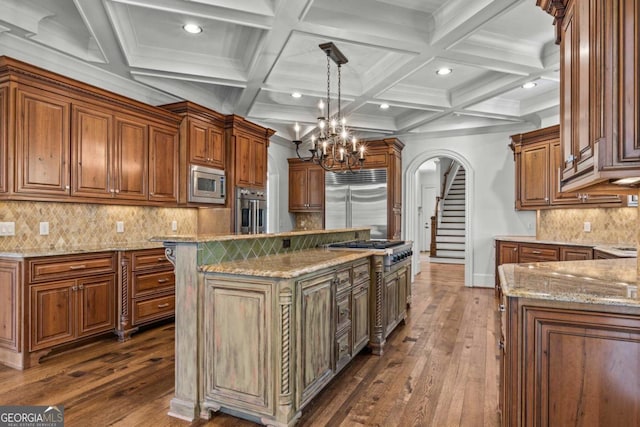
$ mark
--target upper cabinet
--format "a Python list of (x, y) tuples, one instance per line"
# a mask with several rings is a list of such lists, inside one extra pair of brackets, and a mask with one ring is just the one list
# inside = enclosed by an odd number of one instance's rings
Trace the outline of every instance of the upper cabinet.
[(0, 135), (0, 159), (2, 166), (0, 189), (3, 199), (68, 201), (144, 205), (177, 205), (178, 128), (180, 117), (166, 110), (141, 103), (23, 63), (6, 57), (0, 57), (0, 119), (3, 125)]
[(315, 163), (311, 162), (305, 162), (299, 159), (288, 159), (289, 167), (289, 212), (324, 212), (324, 204), (325, 188), (324, 169)]
[[(537, 4), (554, 17), (561, 58), (560, 70), (561, 90), (560, 118), (561, 130), (562, 162), (560, 176), (562, 191), (584, 190), (588, 192), (598, 192), (618, 194), (624, 191), (638, 192), (614, 183), (622, 178), (640, 178), (640, 112), (638, 108), (640, 97), (638, 82), (640, 55), (638, 39), (640, 16), (640, 7), (637, 0), (537, 0)], [(632, 185), (639, 185), (632, 180)]]
[(559, 176), (562, 165), (559, 125), (511, 136), (512, 141), (510, 146), (514, 153), (515, 167), (515, 204), (517, 210), (532, 210), (563, 207), (593, 207), (594, 205), (614, 207), (622, 206), (624, 198), (617, 195), (594, 195), (583, 192), (561, 192)]
[(228, 173), (230, 177), (229, 181), (233, 182), (235, 186), (259, 188), (264, 189), (266, 185), (267, 173), (267, 150), (270, 138), (274, 131), (255, 124), (235, 115), (228, 115), (225, 120), (227, 151), (230, 160)]

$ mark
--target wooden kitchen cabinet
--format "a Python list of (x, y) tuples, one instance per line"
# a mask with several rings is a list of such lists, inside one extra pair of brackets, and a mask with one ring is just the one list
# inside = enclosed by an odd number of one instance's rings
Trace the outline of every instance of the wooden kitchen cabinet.
[(193, 119), (189, 119), (189, 163), (202, 165), (224, 170), (225, 166), (225, 155), (224, 130), (221, 126), (213, 125), (204, 121)]
[(165, 203), (170, 205), (175, 204), (178, 200), (179, 162), (178, 151), (179, 147), (178, 132), (175, 128), (169, 127), (163, 127), (151, 125), (149, 128), (149, 160), (148, 201)]
[[(260, 418), (262, 423), (272, 425), (292, 425), (304, 406), (319, 393), (368, 341), (369, 336), (367, 324), (371, 321), (369, 308), (370, 260), (366, 257), (292, 278), (271, 278), (220, 273), (203, 273), (202, 298), (198, 298), (206, 308), (216, 306), (217, 310), (204, 310), (201, 326), (193, 325), (202, 335), (202, 363), (196, 367), (202, 386), (197, 405), (199, 415), (205, 417), (209, 411), (230, 410), (237, 415), (251, 419)], [(197, 387), (197, 383), (179, 384), (183, 377), (176, 375), (177, 387)], [(182, 369), (177, 359), (176, 371)]]
[[(562, 149), (561, 179), (560, 184), (563, 191), (584, 191), (590, 193), (598, 192), (620, 194), (624, 189), (612, 183), (621, 178), (640, 177), (640, 148), (638, 144), (640, 124), (638, 89), (639, 62), (640, 52), (637, 41), (638, 28), (640, 17), (636, 0), (587, 0), (583, 1), (567, 0), (558, 1), (538, 0), (537, 4), (554, 17), (561, 58), (560, 65), (560, 118)], [(635, 194), (638, 190), (628, 190)]]
[(118, 198), (134, 200), (146, 200), (147, 196), (148, 152), (147, 125), (143, 122), (116, 116), (109, 112), (92, 106), (73, 105), (73, 128), (71, 142), (72, 151), (71, 162), (73, 166), (71, 195), (80, 197), (99, 198)]
[(176, 185), (177, 136), (180, 117), (166, 110), (141, 103), (23, 63), (0, 55), (0, 78), (4, 82), (0, 89), (0, 119), (6, 124), (0, 133), (0, 156), (5, 156), (0, 181), (0, 194), (3, 199), (102, 203), (106, 204), (157, 205), (175, 206), (177, 201)]
[(9, 174), (8, 150), (9, 136), (9, 119), (8, 115), (9, 107), (9, 93), (7, 85), (0, 85), (0, 194), (8, 192)]
[(73, 256), (59, 256), (28, 259), (26, 263), (27, 275), (27, 285), (29, 338), (26, 352), (30, 353), (26, 367), (37, 362), (40, 357), (47, 354), (53, 347), (86, 337), (115, 330), (116, 319), (115, 295), (116, 271), (114, 254), (110, 252)]
[(618, 195), (575, 193), (560, 192), (560, 173), (562, 165), (562, 157), (560, 141), (560, 126), (550, 127), (511, 136), (511, 142), (510, 146), (514, 153), (516, 182), (515, 189), (516, 210), (532, 210), (563, 207), (567, 208), (584, 207), (617, 207), (624, 206), (626, 198)]
[(225, 120), (225, 125), (227, 148), (230, 160), (233, 164), (232, 170), (234, 185), (244, 187), (265, 188), (267, 176), (267, 149), (270, 137), (275, 131), (265, 128), (250, 122), (241, 117), (234, 115), (228, 115)]
[(299, 159), (288, 159), (289, 165), (289, 212), (324, 212), (325, 180), (325, 171), (317, 164), (310, 162), (305, 162)]
[(121, 342), (127, 340), (142, 326), (172, 318), (175, 313), (175, 280), (174, 267), (166, 257), (164, 248), (153, 248), (128, 251), (119, 251), (118, 256), (120, 269), (119, 273), (118, 306), (118, 323), (116, 332)]
[(27, 87), (22, 87), (17, 90), (15, 136), (15, 162), (16, 174), (15, 190), (18, 194), (55, 196), (64, 198), (69, 195), (70, 163), (69, 157), (70, 117), (71, 104), (69, 99), (64, 97), (35, 88)]
[(640, 374), (638, 362), (640, 355), (640, 321), (637, 315), (620, 307), (577, 304), (509, 297), (505, 297), (501, 306), (502, 355), (501, 359), (500, 402), (502, 426), (528, 426), (596, 425), (638, 425), (640, 418), (637, 399), (640, 388), (637, 379)]

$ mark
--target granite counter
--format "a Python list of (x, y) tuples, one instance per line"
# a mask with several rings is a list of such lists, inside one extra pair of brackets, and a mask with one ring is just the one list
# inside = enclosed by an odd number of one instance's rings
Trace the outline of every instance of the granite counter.
[(640, 300), (638, 296), (636, 258), (622, 258), (609, 260), (548, 262), (524, 264), (504, 264), (499, 267), (499, 272), (502, 291), (505, 296), (510, 297), (569, 302), (640, 307)]
[(369, 257), (372, 253), (363, 250), (353, 251), (338, 251), (327, 249), (310, 249), (302, 251), (272, 255), (200, 266), (201, 271), (207, 273), (219, 273), (262, 277), (283, 278), (293, 278), (337, 265)]
[(20, 259), (37, 257), (93, 253), (97, 252), (122, 251), (149, 249), (159, 248), (163, 247), (162, 242), (150, 241), (138, 242), (108, 243), (101, 245), (73, 246), (68, 246), (48, 248), (33, 248), (17, 249), (12, 251), (0, 252), (0, 258), (7, 258)]
[(620, 258), (634, 258), (637, 256), (636, 245), (634, 244), (623, 243), (619, 244), (592, 242), (571, 242), (555, 240), (546, 240), (538, 239), (534, 236), (495, 236), (493, 240), (521, 243), (545, 244), (549, 245), (568, 246), (590, 247), (596, 250), (607, 253)]

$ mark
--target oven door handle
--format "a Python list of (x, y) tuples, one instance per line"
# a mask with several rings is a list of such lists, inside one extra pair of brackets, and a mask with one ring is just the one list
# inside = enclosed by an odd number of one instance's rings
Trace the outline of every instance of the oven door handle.
[(258, 216), (259, 212), (258, 210), (259, 206), (257, 200), (251, 200), (250, 203), (251, 218), (251, 222), (250, 224), (251, 228), (250, 233), (253, 234), (257, 234), (258, 232)]

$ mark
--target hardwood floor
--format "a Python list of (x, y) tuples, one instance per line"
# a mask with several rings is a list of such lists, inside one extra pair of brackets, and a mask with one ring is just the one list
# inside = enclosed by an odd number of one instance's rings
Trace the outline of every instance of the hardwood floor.
[[(382, 358), (362, 352), (305, 409), (298, 426), (498, 426), (498, 360), (497, 339), (498, 321), (492, 289), (470, 289), (463, 286), (464, 271), (461, 265), (431, 264), (425, 258), (422, 263), (422, 273), (415, 278), (413, 304), (405, 324), (398, 327), (389, 337)], [(39, 366), (22, 372), (0, 366), (0, 405), (65, 404), (65, 426), (219, 426), (239, 427), (256, 425), (224, 414), (217, 414), (209, 421), (184, 422), (166, 415), (173, 392), (174, 368), (173, 325), (169, 324), (134, 335), (126, 344), (105, 339), (51, 358)]]

